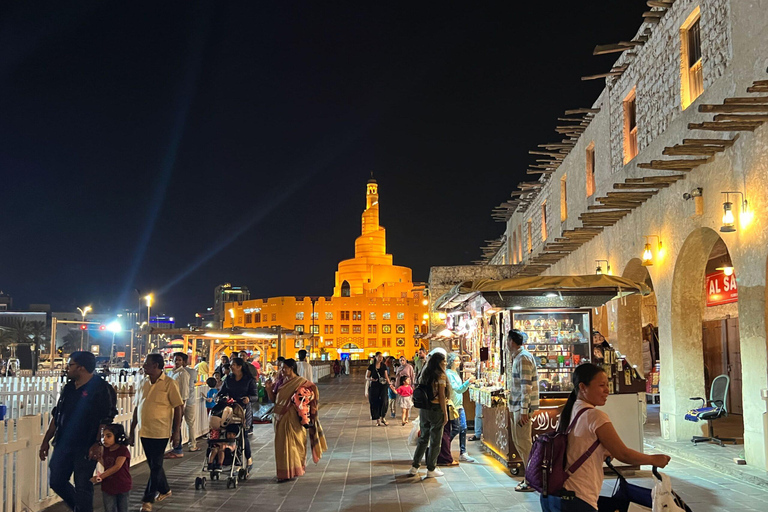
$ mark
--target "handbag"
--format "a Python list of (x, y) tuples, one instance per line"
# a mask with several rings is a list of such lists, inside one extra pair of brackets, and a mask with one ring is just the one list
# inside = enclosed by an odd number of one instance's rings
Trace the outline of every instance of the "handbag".
[(456, 420), (460, 417), (451, 399), (447, 399), (447, 405), (448, 419), (451, 420)]

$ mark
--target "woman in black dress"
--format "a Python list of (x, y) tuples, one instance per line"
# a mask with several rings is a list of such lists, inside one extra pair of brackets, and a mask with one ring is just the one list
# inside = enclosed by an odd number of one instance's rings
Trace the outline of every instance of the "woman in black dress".
[(376, 421), (376, 426), (387, 425), (386, 414), (388, 407), (388, 391), (391, 386), (387, 367), (385, 363), (381, 352), (377, 352), (372, 363), (368, 368), (366, 374), (366, 395), (369, 401), (372, 420)]
[(256, 381), (245, 366), (247, 366), (243, 359), (236, 357), (231, 360), (231, 367), (232, 373), (225, 378), (218, 396), (227, 396), (235, 400), (244, 408), (246, 417), (246, 424), (243, 426), (246, 432), (244, 436), (244, 449), (248, 468), (249, 470), (252, 464), (249, 437), (247, 433), (250, 427), (248, 423), (248, 418), (252, 418), (251, 402), (258, 400), (258, 392)]

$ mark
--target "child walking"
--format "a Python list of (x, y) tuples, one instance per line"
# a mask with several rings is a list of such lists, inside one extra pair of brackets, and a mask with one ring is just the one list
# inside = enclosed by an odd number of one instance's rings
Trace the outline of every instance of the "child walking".
[(406, 425), (408, 422), (411, 410), (413, 406), (413, 401), (412, 397), (413, 393), (413, 389), (410, 384), (410, 378), (403, 374), (400, 378), (399, 386), (396, 390), (397, 396), (397, 406), (402, 409), (402, 425)]
[(388, 392), (388, 404), (390, 412), (392, 418), (395, 418), (396, 414), (395, 413), (397, 395), (395, 387), (395, 379), (393, 376), (390, 380), (390, 386)]
[(100, 461), (105, 471), (91, 478), (91, 482), (96, 483), (101, 482), (101, 487), (105, 512), (127, 512), (130, 492), (132, 485), (132, 481), (130, 473), (130, 453), (127, 447), (128, 441), (123, 425), (117, 424), (109, 424), (104, 427), (102, 435), (103, 452)]

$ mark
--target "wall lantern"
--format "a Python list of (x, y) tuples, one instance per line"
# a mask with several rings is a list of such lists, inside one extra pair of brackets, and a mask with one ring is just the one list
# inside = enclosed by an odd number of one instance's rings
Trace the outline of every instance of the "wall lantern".
[(662, 243), (658, 235), (645, 235), (645, 242), (644, 249), (642, 257), (642, 266), (653, 266), (653, 257), (651, 245), (648, 240), (655, 237), (658, 241), (657, 254), (661, 251), (662, 247)]
[(606, 272), (609, 276), (611, 273), (611, 268), (609, 262), (606, 260), (596, 260), (597, 265), (596, 270), (596, 274), (598, 275), (602, 275), (603, 273), (603, 269), (601, 265), (604, 262), (606, 266)]
[(729, 194), (737, 194), (741, 196), (741, 214), (744, 215), (748, 213), (748, 203), (741, 192), (735, 191), (730, 191), (726, 192), (720, 192), (726, 195), (726, 199), (723, 205), (723, 210), (722, 225), (719, 232), (736, 232), (735, 221), (733, 213), (733, 204), (729, 199)]
[(733, 275), (734, 271), (734, 267), (729, 265), (727, 266), (721, 267), (717, 267), (716, 270), (722, 270), (725, 276), (729, 276)]

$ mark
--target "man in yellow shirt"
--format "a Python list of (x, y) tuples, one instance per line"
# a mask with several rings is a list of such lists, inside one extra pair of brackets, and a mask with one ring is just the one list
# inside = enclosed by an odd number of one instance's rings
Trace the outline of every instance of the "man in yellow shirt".
[(183, 402), (177, 383), (163, 372), (165, 363), (161, 354), (148, 354), (143, 365), (145, 376), (139, 384), (134, 399), (134, 412), (130, 428), (129, 443), (134, 444), (136, 427), (138, 426), (140, 439), (151, 471), (142, 501), (142, 512), (151, 512), (154, 500), (162, 501), (172, 495), (163, 468), (163, 457), (170, 437), (175, 446), (181, 439), (180, 426), (183, 415)]

